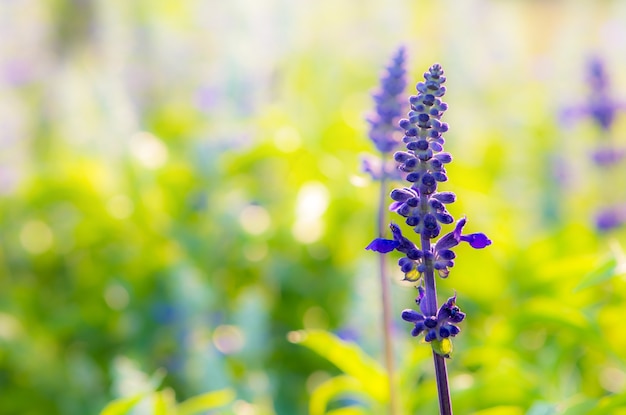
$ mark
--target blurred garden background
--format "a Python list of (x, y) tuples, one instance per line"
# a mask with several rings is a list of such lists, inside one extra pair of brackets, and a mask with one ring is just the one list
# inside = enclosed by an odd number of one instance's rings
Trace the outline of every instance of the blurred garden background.
[[(461, 246), (449, 279), (439, 281), (440, 301), (456, 291), (466, 316), (448, 366), (454, 409), (460, 415), (626, 414), (626, 333), (625, 226), (599, 232), (593, 217), (600, 208), (626, 203), (625, 165), (598, 166), (590, 156), (600, 143), (626, 147), (626, 57), (626, 2), (615, 0), (318, 1), (252, 0), (210, 1), (0, 0), (0, 415), (96, 415), (112, 401), (107, 415), (122, 414), (127, 403), (132, 414), (176, 414), (201, 413), (244, 415), (384, 414), (387, 396), (379, 375), (383, 367), (380, 293), (375, 254), (363, 249), (376, 235), (377, 183), (361, 170), (362, 157), (375, 153), (365, 118), (374, 106), (370, 94), (396, 49), (407, 48), (408, 97), (430, 64), (440, 62), (447, 74), (446, 150), (454, 156), (444, 188), (458, 194), (450, 213), (468, 217), (467, 231), (487, 233), (494, 244), (480, 252)], [(403, 414), (438, 413), (430, 348), (410, 336), (411, 325), (400, 320), (400, 310), (414, 306), (415, 293), (391, 259), (397, 389)], [(590, 103), (589, 62), (593, 56), (605, 62), (617, 113), (610, 130), (598, 127), (589, 116), (566, 116)], [(334, 379), (354, 380), (343, 388)]]

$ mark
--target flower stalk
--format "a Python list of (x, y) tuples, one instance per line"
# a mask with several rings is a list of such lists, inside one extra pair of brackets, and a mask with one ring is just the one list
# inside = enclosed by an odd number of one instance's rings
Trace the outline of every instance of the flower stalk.
[(452, 407), (445, 359), (450, 357), (452, 350), (451, 338), (459, 334), (460, 328), (456, 325), (464, 320), (465, 315), (456, 304), (456, 294), (439, 307), (437, 301), (436, 274), (443, 279), (448, 277), (456, 256), (452, 249), (464, 241), (476, 249), (484, 248), (492, 243), (483, 233), (466, 234), (462, 232), (467, 220), (463, 218), (456, 222), (455, 229), (439, 238), (442, 225), (452, 224), (454, 219), (444, 206), (457, 200), (453, 192), (441, 192), (437, 190), (438, 183), (448, 181), (445, 165), (452, 161), (451, 155), (443, 151), (444, 139), (442, 134), (448, 131), (448, 125), (440, 120), (448, 105), (441, 100), (447, 89), (442, 85), (446, 80), (440, 64), (434, 64), (424, 75), (425, 81), (416, 85), (418, 94), (409, 98), (410, 110), (407, 119), (402, 119), (398, 124), (404, 131), (403, 141), (407, 150), (394, 153), (394, 158), (408, 183), (407, 187), (394, 189), (390, 195), (393, 202), (390, 209), (404, 218), (406, 224), (419, 234), (419, 247), (403, 235), (399, 226), (393, 223), (389, 226), (394, 239), (376, 238), (365, 248), (384, 254), (395, 250), (403, 254), (398, 263), (406, 281), (414, 283), (418, 291), (417, 304), (420, 310), (404, 309), (401, 319), (414, 324), (411, 334), (417, 336), (424, 334), (425, 341), (431, 344), (438, 392), (440, 411), (441, 415), (452, 415)]

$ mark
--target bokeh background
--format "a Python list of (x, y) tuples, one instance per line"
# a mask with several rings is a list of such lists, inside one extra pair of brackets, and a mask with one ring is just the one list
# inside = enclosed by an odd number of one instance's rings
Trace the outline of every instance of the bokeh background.
[[(384, 388), (384, 384), (354, 384), (347, 392), (321, 387), (337, 376), (350, 376), (349, 355), (331, 355), (299, 343), (307, 329), (340, 337), (382, 365), (379, 292), (375, 254), (363, 249), (374, 238), (378, 184), (361, 171), (361, 157), (374, 151), (364, 119), (373, 106), (370, 94), (394, 51), (403, 44), (408, 53), (409, 95), (429, 65), (441, 62), (448, 77), (447, 149), (454, 157), (444, 189), (458, 193), (451, 214), (468, 217), (468, 232), (486, 232), (495, 243), (483, 251), (461, 246), (449, 280), (439, 280), (440, 300), (457, 291), (461, 308), (468, 313), (448, 367), (456, 414), (586, 414), (604, 407), (603, 413), (622, 414), (626, 379), (626, 282), (622, 276), (624, 229), (601, 233), (594, 228), (593, 213), (604, 204), (626, 201), (623, 167), (598, 168), (588, 154), (606, 135), (588, 117), (563, 122), (562, 111), (588, 101), (587, 66), (590, 56), (601, 56), (611, 77), (613, 98), (626, 100), (626, 2), (603, 0), (330, 1), (0, 0), (0, 414), (93, 415), (118, 398), (141, 399), (133, 414), (173, 413), (173, 404), (217, 390), (231, 394), (212, 413), (244, 415), (306, 415), (312, 399), (334, 414), (384, 414), (385, 401), (358, 391)], [(398, 317), (401, 310), (414, 305), (414, 292), (391, 261), (395, 354), (402, 413), (436, 413), (437, 402), (429, 348), (409, 336), (410, 326)], [(617, 143), (626, 141), (626, 118), (619, 114), (611, 133)]]

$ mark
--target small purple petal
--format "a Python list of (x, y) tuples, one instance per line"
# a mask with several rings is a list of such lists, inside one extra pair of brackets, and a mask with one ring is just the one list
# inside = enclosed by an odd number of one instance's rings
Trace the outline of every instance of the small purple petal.
[(450, 331), (450, 335), (452, 336), (456, 336), (459, 332), (460, 334), (460, 330), (457, 326), (453, 325), (446, 325), (446, 328)]
[(381, 253), (387, 253), (392, 251), (399, 246), (399, 242), (394, 240), (389, 240), (381, 238), (377, 238), (370, 243), (365, 249), (375, 251)]
[(388, 209), (393, 212), (397, 211), (404, 203), (402, 202), (398, 202), (396, 201), (390, 204)]
[(390, 229), (393, 235), (395, 241), (400, 241), (404, 238), (402, 234), (401, 230), (398, 225), (394, 224), (396, 223), (391, 223), (390, 225)]
[(460, 241), (462, 230), (465, 225), (467, 221), (465, 217), (458, 221), (453, 232), (454, 235), (456, 240), (459, 241)]
[(430, 316), (426, 318), (425, 317), (424, 324), (425, 326), (432, 329), (436, 327), (438, 322), (436, 318), (434, 316)]
[(414, 328), (412, 330), (411, 335), (415, 337), (419, 335), (425, 328), (425, 327), (422, 322), (415, 324)]
[(440, 252), (454, 247), (459, 244), (460, 238), (456, 238), (455, 232), (449, 232), (438, 240), (434, 247), (435, 252)]
[(431, 197), (445, 204), (453, 203), (456, 199), (456, 195), (452, 192), (440, 192), (433, 194)]
[(449, 321), (453, 323), (459, 323), (463, 321), (465, 319), (466, 315), (464, 312), (459, 311), (457, 312), (449, 318)]
[(416, 323), (424, 321), (424, 316), (416, 311), (411, 309), (407, 309), (403, 310), (401, 315), (402, 319), (409, 322)]
[(475, 233), (473, 234), (465, 235), (461, 236), (461, 240), (469, 243), (473, 248), (480, 249), (485, 247), (491, 245), (492, 241), (483, 233)]

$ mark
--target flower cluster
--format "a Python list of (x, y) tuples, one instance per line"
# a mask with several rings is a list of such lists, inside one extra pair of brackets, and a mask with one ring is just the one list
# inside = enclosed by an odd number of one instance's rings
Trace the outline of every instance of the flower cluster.
[[(456, 295), (447, 300), (439, 309), (436, 316), (428, 315), (420, 308), (421, 313), (411, 309), (406, 309), (402, 311), (402, 320), (415, 324), (411, 334), (416, 337), (425, 331), (425, 340), (428, 342), (435, 340), (440, 340), (455, 336), (461, 331), (455, 324), (459, 323), (464, 320), (465, 315), (456, 304)], [(421, 306), (423, 304), (424, 292), (423, 287), (418, 287), (419, 293), (416, 303)]]
[(388, 240), (380, 237), (371, 242), (366, 249), (382, 253), (387, 253), (395, 250), (407, 255), (399, 260), (399, 265), (405, 276), (405, 280), (413, 282), (419, 281), (426, 269), (428, 263), (432, 263), (433, 269), (437, 271), (440, 277), (445, 278), (449, 275), (449, 268), (453, 267), (456, 254), (450, 249), (462, 242), (467, 242), (474, 248), (479, 249), (490, 245), (491, 241), (482, 233), (463, 235), (462, 230), (467, 220), (463, 218), (457, 222), (454, 230), (448, 233), (438, 240), (436, 244), (428, 251), (421, 250), (411, 241), (403, 235), (398, 225), (392, 223), (390, 227), (394, 240)]
[(402, 318), (415, 324), (412, 334), (416, 336), (425, 331), (427, 341), (447, 339), (456, 335), (460, 330), (453, 323), (459, 323), (465, 316), (456, 305), (456, 295), (452, 297), (437, 311), (434, 272), (444, 279), (448, 276), (456, 255), (451, 249), (464, 241), (474, 248), (484, 248), (492, 243), (483, 233), (463, 234), (462, 230), (466, 223), (465, 217), (458, 221), (453, 231), (447, 233), (431, 245), (431, 241), (441, 234), (441, 226), (453, 223), (454, 219), (444, 206), (455, 201), (456, 195), (451, 192), (437, 190), (438, 183), (448, 181), (445, 165), (452, 161), (451, 155), (443, 150), (445, 141), (443, 134), (448, 131), (448, 125), (440, 119), (449, 106), (441, 100), (446, 91), (444, 73), (440, 65), (434, 64), (424, 75), (424, 82), (419, 82), (416, 87), (418, 94), (410, 97), (410, 111), (407, 119), (402, 119), (398, 124), (404, 131), (403, 141), (407, 150), (395, 152), (394, 158), (408, 183), (406, 187), (393, 190), (390, 195), (393, 202), (390, 208), (404, 218), (406, 223), (420, 236), (421, 248), (403, 235), (398, 225), (390, 224), (393, 239), (376, 238), (365, 249), (386, 253), (395, 250), (405, 255), (398, 262), (406, 280), (417, 283), (420, 294), (417, 301), (420, 305), (421, 313), (411, 310), (404, 310)]

